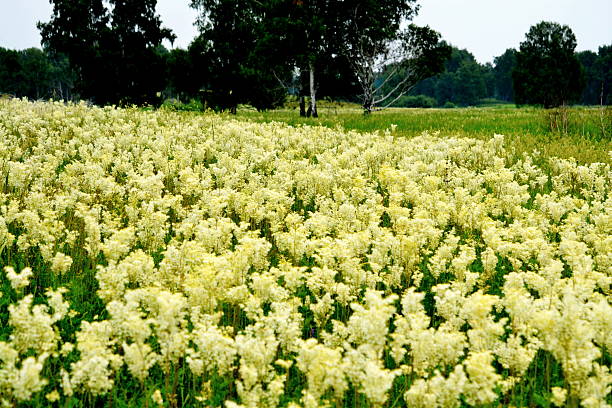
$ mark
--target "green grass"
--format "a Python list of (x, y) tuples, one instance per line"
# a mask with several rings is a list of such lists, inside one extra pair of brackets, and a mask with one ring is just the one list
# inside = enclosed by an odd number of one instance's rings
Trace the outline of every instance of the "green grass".
[(463, 137), (489, 139), (495, 134), (503, 134), (506, 138), (506, 147), (514, 149), (516, 154), (531, 153), (536, 149), (545, 157), (554, 156), (564, 158), (574, 157), (579, 163), (610, 162), (611, 158), (608, 152), (612, 150), (612, 107), (580, 107), (550, 110), (532, 107), (517, 108), (512, 105), (502, 105), (480, 108), (434, 109), (408, 108), (393, 108), (364, 115), (357, 105), (324, 103), (319, 106), (319, 118), (300, 118), (298, 109), (282, 109), (265, 112), (258, 112), (252, 109), (244, 108), (238, 110), (237, 118), (261, 122), (279, 121), (293, 126), (316, 125), (331, 127), (341, 126), (346, 129), (367, 132), (383, 131), (397, 125), (393, 135), (408, 137), (416, 136), (426, 132), (440, 132), (440, 136)]

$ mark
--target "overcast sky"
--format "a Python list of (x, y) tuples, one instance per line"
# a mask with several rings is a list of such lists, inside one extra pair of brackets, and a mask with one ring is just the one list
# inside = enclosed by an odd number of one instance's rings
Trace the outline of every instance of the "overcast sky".
[[(599, 46), (612, 44), (612, 0), (420, 0), (421, 10), (414, 23), (421, 25), (428, 25), (441, 33), (444, 39), (457, 47), (469, 49), (480, 63), (489, 62), (509, 48), (518, 48), (530, 26), (544, 20), (556, 22), (569, 25), (576, 35), (578, 43), (577, 50), (597, 50)], [(0, 0), (0, 47), (19, 49), (31, 47), (40, 47), (40, 38), (36, 25), (36, 21), (49, 21), (52, 9), (48, 0)], [(158, 11), (165, 26), (172, 29), (177, 37), (174, 47), (186, 47), (197, 33), (193, 25), (196, 15), (195, 11), (188, 7), (189, 0), (158, 0)]]

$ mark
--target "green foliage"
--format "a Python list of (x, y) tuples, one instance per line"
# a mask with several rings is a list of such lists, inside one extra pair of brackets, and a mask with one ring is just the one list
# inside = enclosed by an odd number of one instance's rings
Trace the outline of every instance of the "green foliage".
[(159, 48), (163, 39), (175, 39), (170, 30), (161, 27), (161, 19), (155, 14), (156, 0), (147, 0), (136, 2), (124, 0), (109, 0), (110, 11), (102, 0), (51, 0), (53, 11), (50, 21), (46, 23), (38, 23), (43, 45), (53, 54), (63, 54), (67, 56), (71, 67), (76, 73), (75, 88), (81, 98), (91, 100), (99, 104), (144, 104), (157, 102), (157, 93), (163, 89), (164, 67)]
[(22, 68), (19, 59), (19, 55), (17, 51), (1, 48), (0, 49), (0, 92), (14, 94), (18, 94), (17, 90), (19, 86), (16, 73), (20, 72)]
[[(356, 1), (347, 3), (346, 22), (341, 30), (342, 42), (341, 54), (346, 56), (361, 87), (362, 105), (365, 113), (369, 113), (378, 106), (388, 107), (407, 92), (419, 81), (442, 71), (444, 62), (450, 53), (450, 47), (441, 40), (440, 34), (428, 27), (421, 27), (411, 24), (403, 29), (400, 24), (409, 22), (417, 15), (418, 9), (415, 0), (401, 1)], [(382, 73), (381, 78), (377, 81), (377, 73)]]
[[(163, 28), (155, 11), (157, 0), (134, 2), (126, 0), (51, 0), (53, 11), (50, 21), (38, 23), (45, 50), (0, 51), (0, 93), (33, 98), (85, 99), (98, 104), (157, 105), (164, 99), (175, 99), (182, 102), (198, 99), (204, 107), (235, 112), (239, 104), (247, 104), (261, 111), (282, 106), (288, 95), (309, 96), (312, 102), (322, 98), (361, 102), (367, 113), (376, 106), (431, 106), (431, 99), (404, 98), (403, 95), (432, 97), (441, 108), (449, 101), (458, 106), (478, 106), (486, 98), (514, 102), (514, 81), (520, 88), (520, 103), (553, 106), (580, 100), (583, 104), (609, 104), (612, 78), (612, 46), (601, 46), (598, 53), (586, 51), (574, 55), (575, 39), (569, 27), (551, 23), (540, 23), (529, 32), (520, 52), (509, 48), (491, 64), (479, 64), (469, 51), (450, 47), (432, 29), (408, 24), (418, 13), (418, 0), (352, 1), (302, 0), (191, 0), (191, 6), (199, 11), (198, 24), (200, 34), (187, 49), (166, 50), (160, 43), (174, 38), (170, 30)], [(577, 88), (581, 83), (580, 65), (587, 81), (582, 96)], [(516, 65), (519, 53), (522, 63)]]
[(472, 106), (477, 105), (479, 100), (487, 95), (486, 83), (483, 74), (486, 68), (477, 63), (473, 55), (466, 50), (460, 50), (455, 48), (446, 64), (446, 72), (440, 75), (435, 90), (436, 98), (441, 106), (445, 106), (446, 102), (451, 102), (455, 105), (462, 106)]
[[(264, 31), (268, 39), (274, 32), (274, 28), (282, 33), (274, 42), (278, 45), (274, 49), (286, 51), (282, 56), (292, 64), (299, 72), (293, 87), (295, 92), (302, 97), (308, 95), (310, 99), (308, 110), (308, 116), (317, 117), (317, 97), (326, 96), (339, 96), (343, 93), (342, 88), (350, 87), (350, 72), (345, 69), (347, 62), (340, 56), (338, 51), (341, 44), (340, 28), (342, 11), (340, 1), (308, 0), (301, 1), (285, 0), (275, 1), (270, 1), (275, 18)], [(338, 87), (339, 93), (335, 92), (335, 84), (329, 85), (329, 79), (333, 78), (340, 79), (345, 86)], [(303, 98), (299, 115), (306, 115)], [(273, 51), (271, 55), (280, 55)]]
[(163, 96), (166, 99), (185, 101), (196, 96), (200, 81), (198, 77), (201, 77), (203, 73), (195, 68), (195, 65), (190, 52), (187, 50), (177, 48), (172, 50), (165, 56), (166, 81)]
[[(514, 93), (513, 72), (516, 68), (518, 51), (512, 48), (506, 50), (502, 55), (495, 57), (493, 64), (479, 64), (468, 50), (461, 50), (453, 47), (452, 53), (445, 65), (445, 72), (435, 76), (421, 81), (410, 91), (410, 95), (424, 95), (436, 98), (440, 107), (448, 101), (461, 106), (483, 105), (483, 100), (496, 99), (495, 103), (514, 102)], [(612, 66), (612, 46), (601, 46), (598, 54), (592, 51), (584, 51), (575, 54), (582, 67), (586, 82), (586, 86), (578, 101), (582, 104), (587, 105), (611, 104), (610, 89)], [(528, 77), (531, 71), (526, 71)]]
[(104, 103), (112, 99), (113, 81), (110, 74), (114, 69), (110, 60), (104, 56), (105, 50), (110, 48), (111, 34), (108, 26), (110, 18), (101, 0), (84, 0), (70, 1), (58, 0), (53, 2), (53, 12), (50, 22), (37, 24), (41, 34), (43, 46), (55, 53), (63, 53), (69, 58), (70, 64), (77, 74), (75, 85), (76, 90), (80, 97), (86, 99), (92, 99), (97, 102)]
[[(200, 34), (197, 41), (205, 45), (199, 54), (208, 61), (208, 80), (201, 85), (207, 92), (202, 99), (213, 108), (235, 112), (238, 104), (248, 104), (262, 111), (282, 105), (287, 92), (300, 96), (311, 96), (310, 112), (317, 117), (316, 98), (322, 96), (351, 99), (358, 93), (357, 82), (372, 90), (373, 84), (375, 67), (370, 64), (371, 58), (388, 53), (393, 42), (401, 45), (402, 55), (394, 61), (394, 73), (401, 74), (388, 97), (395, 97), (420, 79), (440, 71), (448, 52), (448, 46), (439, 42), (439, 34), (427, 27), (410, 26), (400, 31), (400, 22), (411, 20), (417, 13), (416, 0), (364, 1), (345, 2), (312, 0), (299, 1), (285, 0), (251, 1), (221, 0), (193, 0), (190, 4), (200, 12), (198, 20)], [(372, 95), (365, 106), (376, 103)], [(363, 82), (364, 76), (370, 78), (367, 83)]]
[(456, 77), (455, 88), (456, 96), (454, 99), (459, 106), (472, 106), (477, 105), (479, 100), (487, 95), (485, 79), (483, 77), (479, 64), (475, 63), (463, 63), (456, 72)]
[(399, 46), (401, 50), (399, 60), (385, 66), (378, 84), (373, 84), (373, 105), (389, 106), (394, 105), (395, 101), (400, 98), (410, 90), (422, 79), (430, 77), (443, 71), (445, 63), (451, 54), (452, 48), (445, 42), (440, 40), (440, 35), (428, 27), (420, 27), (411, 24), (407, 30), (399, 34)]
[(480, 99), (478, 103), (478, 107), (494, 107), (506, 105), (510, 105), (511, 103), (507, 101), (493, 98), (482, 98), (484, 99)]
[(170, 30), (161, 26), (161, 19), (155, 12), (157, 0), (143, 0), (135, 2), (130, 0), (109, 0), (112, 7), (110, 31), (114, 40), (111, 44), (111, 49), (104, 52), (110, 53), (109, 58), (117, 64), (115, 75), (118, 101), (123, 104), (135, 104), (139, 105), (158, 102), (156, 94), (164, 88), (164, 73), (163, 57), (159, 54), (165, 51), (161, 45), (162, 41), (166, 39), (173, 41), (175, 37)]
[(599, 47), (599, 53), (591, 51), (583, 51), (576, 54), (583, 68), (586, 83), (579, 102), (586, 105), (597, 105), (602, 104), (607, 105), (612, 104), (612, 98), (610, 95), (610, 86), (612, 82), (612, 45)]
[[(200, 34), (196, 40), (197, 46), (191, 47), (190, 52), (195, 65), (204, 66), (197, 60), (206, 61), (208, 78), (204, 81), (198, 81), (207, 92), (201, 93), (200, 97), (206, 105), (219, 110), (228, 110), (235, 113), (238, 104), (249, 104), (261, 111), (282, 105), (287, 91), (281, 83), (290, 77), (290, 65), (285, 61), (279, 60), (279, 55), (274, 53), (270, 47), (276, 44), (264, 30), (269, 26), (274, 27), (275, 17), (267, 15), (270, 5), (264, 2), (228, 0), (217, 1), (203, 0), (194, 0), (191, 5), (201, 12), (198, 22)], [(280, 55), (284, 54), (281, 49)]]
[(61, 99), (70, 99), (73, 79), (73, 73), (70, 69), (66, 57), (61, 55), (51, 55), (47, 52), (36, 48), (31, 48), (19, 51), (5, 49), (0, 47), (0, 93), (12, 95), (18, 97), (26, 97), (32, 99), (46, 99), (50, 98)]
[(444, 65), (444, 72), (417, 83), (410, 93), (412, 95), (425, 95), (436, 99), (438, 106), (444, 107), (448, 101), (458, 106), (478, 106), (482, 98), (491, 98), (495, 96), (497, 84), (493, 66), (489, 64), (483, 65), (478, 63), (472, 54), (466, 50), (451, 47), (451, 53)]
[(585, 86), (580, 99), (581, 103), (589, 105), (595, 105), (599, 104), (600, 96), (600, 81), (597, 77), (596, 67), (595, 67), (598, 57), (596, 53), (592, 51), (583, 51), (576, 54), (577, 57), (583, 69), (583, 72), (585, 76)]
[(605, 46), (599, 47), (598, 60), (596, 63), (596, 67), (601, 83), (601, 103), (608, 105), (612, 104), (612, 45), (607, 45)]
[[(317, 103), (319, 107), (324, 99), (343, 100), (357, 102), (359, 99), (360, 89), (358, 81), (347, 59), (343, 56), (330, 55), (326, 55), (319, 58), (315, 67), (317, 73), (316, 84)], [(297, 85), (298, 93), (304, 94), (304, 91), (308, 89), (308, 71), (302, 71)]]
[(437, 106), (437, 102), (434, 98), (424, 95), (420, 95), (414, 96), (410, 95), (406, 95), (401, 97), (395, 102), (393, 106), (397, 107), (416, 108), (432, 108)]
[(520, 43), (520, 49), (516, 56), (517, 60), (513, 75), (515, 96), (517, 104), (534, 104), (541, 105), (547, 108), (568, 104), (579, 99), (584, 83), (581, 67), (579, 62), (574, 53), (577, 44), (575, 36), (571, 29), (567, 26), (549, 22), (542, 22), (531, 27), (524, 42)]
[(162, 109), (168, 109), (176, 111), (183, 111), (190, 112), (202, 111), (204, 110), (204, 106), (201, 101), (194, 99), (189, 100), (189, 102), (183, 103), (178, 100), (174, 99), (167, 99), (161, 106)]
[(514, 93), (512, 77), (512, 72), (516, 64), (516, 50), (512, 48), (506, 50), (503, 54), (495, 58), (494, 61), (495, 97), (504, 101), (514, 101)]

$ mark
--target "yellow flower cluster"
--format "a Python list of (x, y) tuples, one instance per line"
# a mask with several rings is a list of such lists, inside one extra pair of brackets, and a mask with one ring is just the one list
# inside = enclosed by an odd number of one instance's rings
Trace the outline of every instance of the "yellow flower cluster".
[[(204, 403), (211, 397), (210, 379), (217, 375), (231, 377), (236, 397), (225, 402), (227, 407), (278, 406), (292, 375), (303, 378), (301, 396), (292, 402), (292, 407), (315, 407), (341, 403), (350, 387), (372, 406), (386, 406), (396, 379), (403, 377), (399, 398), (411, 407), (458, 407), (463, 402), (477, 407), (507, 397), (523, 379), (536, 355), (544, 353), (561, 365), (565, 385), (549, 388), (552, 403), (561, 405), (570, 400), (591, 408), (607, 406), (612, 379), (604, 354), (612, 351), (612, 172), (609, 164), (579, 165), (573, 161), (551, 158), (537, 165), (531, 156), (514, 157), (503, 148), (503, 137), (497, 135), (487, 142), (426, 134), (412, 139), (394, 137), (393, 129), (367, 134), (320, 127), (293, 127), (277, 123), (257, 124), (210, 114), (189, 116), (163, 111), (152, 112), (0, 99), (0, 254), (13, 303), (6, 308), (10, 336), (0, 343), (0, 403), (8, 407), (42, 392), (51, 402), (72, 395), (103, 395), (118, 386), (115, 375), (123, 370), (143, 385), (155, 366), (169, 376), (182, 365), (203, 385), (198, 400)], [(51, 289), (35, 305), (31, 280), (45, 274), (76, 276), (93, 268), (105, 318), (76, 317), (65, 288)], [(145, 398), (159, 405), (177, 398), (165, 389), (150, 392)], [(61, 320), (82, 319), (73, 337)], [(39, 259), (18, 271), (11, 258)], [(50, 371), (68, 356), (74, 361), (57, 372)], [(62, 378), (56, 390), (42, 374)]]

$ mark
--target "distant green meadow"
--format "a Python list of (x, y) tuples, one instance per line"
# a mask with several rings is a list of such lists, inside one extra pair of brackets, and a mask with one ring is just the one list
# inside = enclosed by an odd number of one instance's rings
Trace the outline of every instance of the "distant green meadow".
[(579, 163), (610, 162), (611, 158), (609, 154), (612, 149), (612, 107), (579, 107), (552, 109), (547, 110), (534, 107), (525, 107), (517, 108), (513, 105), (502, 105), (478, 108), (429, 109), (417, 108), (392, 108), (364, 115), (357, 105), (332, 103), (323, 102), (319, 107), (319, 118), (300, 117), (298, 109), (281, 109), (259, 113), (253, 109), (243, 108), (238, 111), (238, 117), (260, 122), (280, 121), (293, 126), (306, 125), (319, 125), (330, 127), (340, 126), (346, 129), (368, 132), (389, 129), (396, 124), (394, 134), (409, 137), (417, 136), (425, 132), (434, 133), (439, 132), (440, 136), (459, 137), (467, 137), (488, 140), (495, 134), (504, 134), (507, 146), (519, 155), (525, 152), (531, 153), (536, 149), (544, 156), (554, 156), (564, 158), (575, 158)]

